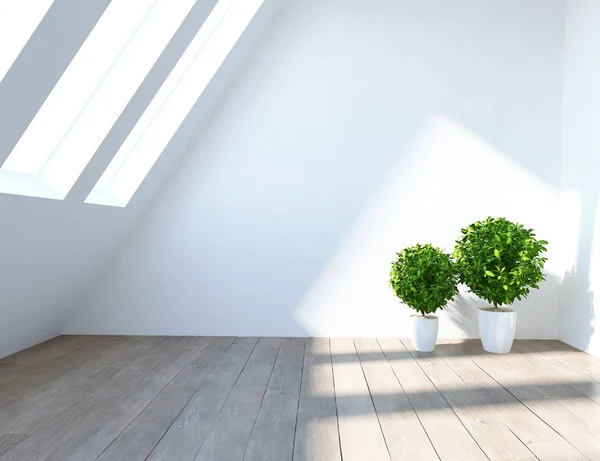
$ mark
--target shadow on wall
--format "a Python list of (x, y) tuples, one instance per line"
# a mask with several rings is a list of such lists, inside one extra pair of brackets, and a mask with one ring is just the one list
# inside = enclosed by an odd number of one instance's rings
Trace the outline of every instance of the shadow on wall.
[[(562, 325), (568, 324), (568, 328), (572, 330), (576, 337), (576, 341), (572, 341), (574, 346), (582, 350), (588, 350), (595, 331), (594, 295), (590, 288), (590, 283), (588, 277), (575, 270), (566, 274), (562, 282), (562, 287), (563, 291), (562, 295), (563, 309), (560, 316)], [(577, 311), (575, 315), (572, 311), (572, 308), (576, 306)]]
[[(580, 349), (585, 350), (600, 346), (592, 344), (595, 330), (595, 312), (593, 287), (591, 281), (594, 260), (598, 257), (594, 243), (595, 239), (598, 202), (597, 198), (598, 194), (594, 183), (585, 184), (585, 175), (583, 175), (581, 185), (578, 191), (581, 195), (579, 208), (580, 214), (576, 231), (576, 246), (574, 262), (574, 267), (566, 273), (563, 279), (562, 308), (560, 320), (564, 338), (570, 344)], [(573, 218), (576, 224), (577, 219)]]
[[(560, 306), (557, 302), (556, 294), (563, 293), (565, 280), (552, 274), (546, 274), (546, 279), (539, 290), (533, 290), (527, 299), (516, 301), (513, 305), (517, 313), (517, 338), (538, 338), (540, 329), (539, 322), (556, 323), (560, 314)], [(444, 310), (444, 316), (467, 338), (479, 338), (477, 315), (478, 309), (487, 305), (487, 302), (468, 292), (468, 287), (461, 285), (459, 294)], [(544, 339), (556, 339), (549, 335)]]

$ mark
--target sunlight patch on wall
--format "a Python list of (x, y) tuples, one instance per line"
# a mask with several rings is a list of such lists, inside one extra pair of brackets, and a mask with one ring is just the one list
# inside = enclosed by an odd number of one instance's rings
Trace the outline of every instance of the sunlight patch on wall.
[(19, 55), (29, 39), (36, 29), (43, 18), (55, 0), (1, 0), (0, 5), (0, 80), (1, 82)]
[(214, 8), (168, 77), (87, 198), (85, 203), (91, 203), (116, 206), (126, 206), (215, 74), (262, 4), (264, 0), (220, 0)]
[[(552, 317), (557, 315), (558, 282), (554, 276), (562, 270), (553, 259), (555, 248), (560, 246), (558, 234), (560, 192), (489, 143), (458, 123), (443, 116), (437, 115), (428, 118), (408, 146), (399, 151), (399, 159), (367, 206), (352, 230), (297, 308), (294, 318), (312, 335), (364, 336), (369, 335), (410, 336), (409, 309), (400, 305), (388, 286), (390, 265), (398, 250), (416, 243), (431, 243), (450, 252), (461, 228), (476, 220), (490, 216), (504, 216), (536, 229), (540, 237), (550, 241), (549, 280), (544, 288), (534, 295), (538, 297), (536, 303), (549, 306), (547, 311), (519, 310), (519, 328), (523, 331), (541, 323), (552, 324)], [(483, 302), (463, 292), (455, 305), (451, 304), (441, 315), (445, 333), (457, 337), (476, 337), (476, 310)], [(387, 332), (382, 332), (381, 325), (387, 325)]]
[(108, 7), (20, 139), (0, 170), (0, 192), (46, 198), (63, 199), (74, 184), (194, 4), (196, 0), (113, 0)]

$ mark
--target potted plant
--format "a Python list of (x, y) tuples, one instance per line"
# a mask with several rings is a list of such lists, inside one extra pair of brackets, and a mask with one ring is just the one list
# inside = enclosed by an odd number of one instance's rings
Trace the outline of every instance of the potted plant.
[(520, 300), (527, 297), (532, 288), (539, 289), (539, 283), (545, 279), (542, 271), (546, 258), (542, 256), (546, 249), (547, 241), (537, 240), (534, 231), (504, 218), (490, 218), (483, 221), (478, 221), (461, 230), (462, 235), (456, 242), (454, 256), (459, 270), (460, 282), (466, 284), (472, 292), (492, 305), (481, 308), (478, 312), (478, 322), (480, 335), (483, 347), (486, 351), (494, 353), (506, 353), (510, 351), (514, 339), (516, 327), (516, 312), (509, 308), (515, 299)]
[(433, 315), (438, 309), (442, 309), (457, 294), (458, 274), (456, 267), (450, 255), (445, 253), (440, 249), (428, 244), (422, 245), (419, 244), (406, 248), (397, 254), (397, 258), (392, 264), (390, 285), (397, 297), (410, 308), (419, 313), (412, 316), (412, 339), (414, 348), (419, 351), (430, 352), (434, 349), (438, 332), (438, 317)]

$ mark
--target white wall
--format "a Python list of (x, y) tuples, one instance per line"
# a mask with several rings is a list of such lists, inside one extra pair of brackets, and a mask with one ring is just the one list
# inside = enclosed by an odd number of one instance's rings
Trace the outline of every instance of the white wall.
[[(219, 78), (211, 84), (169, 145), (128, 206), (124, 209), (83, 204), (84, 200), (143, 111), (195, 34), (210, 10), (211, 0), (197, 3), (125, 110), (72, 190), (64, 201), (58, 201), (0, 194), (0, 357), (4, 356), (56, 335), (63, 330), (72, 310), (80, 306), (80, 298), (96, 280), (96, 276), (152, 200), (157, 189), (196, 134), (196, 129), (212, 111), (263, 30), (278, 7), (278, 0), (271, 0), (245, 35), (219, 73)], [(84, 2), (77, 0), (56, 0), (48, 13), (5, 78), (0, 83), (0, 124), (2, 128), (0, 139), (0, 165), (4, 161), (110, 1)]]
[[(387, 286), (389, 266), (396, 251), (409, 244), (429, 241), (450, 250), (461, 226), (488, 215), (503, 215), (538, 229), (538, 235), (551, 241), (547, 283), (526, 302), (519, 303), (519, 337), (557, 338), (559, 286), (564, 270), (560, 248), (561, 102), (564, 3), (559, 0), (510, 0), (478, 1), (306, 0), (288, 3), (269, 30), (254, 56), (151, 211), (140, 221), (64, 331), (70, 333), (253, 335), (408, 335), (408, 309), (400, 307)], [(464, 294), (442, 317), (440, 336), (476, 336), (475, 308), (482, 303)]]
[(600, 330), (593, 325), (600, 317), (600, 308), (594, 294), (600, 287), (600, 130), (600, 41), (597, 34), (600, 29), (600, 3), (593, 0), (568, 0), (566, 4), (563, 127), (563, 182), (565, 207), (571, 211), (571, 235), (575, 244), (566, 285), (566, 290), (561, 303), (561, 339), (576, 347), (600, 355)]
[[(57, 202), (4, 195), (0, 195), (0, 357), (60, 333), (65, 321), (67, 290), (74, 289), (82, 282), (85, 275), (110, 247), (110, 242), (121, 229), (121, 225), (108, 210), (85, 210), (69, 202)], [(0, 84), (0, 123), (2, 130), (0, 141), (0, 164), (4, 161), (36, 112), (109, 2), (99, 1), (85, 7), (79, 2), (68, 0), (56, 0), (19, 57)]]

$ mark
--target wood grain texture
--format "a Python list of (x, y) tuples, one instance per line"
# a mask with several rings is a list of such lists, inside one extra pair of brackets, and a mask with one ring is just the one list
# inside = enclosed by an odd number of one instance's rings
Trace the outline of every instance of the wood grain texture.
[(15, 446), (27, 437), (27, 434), (11, 433), (0, 434), (0, 456)]
[[(101, 444), (104, 437), (97, 437), (94, 427), (106, 420), (106, 413), (115, 408), (126, 411), (127, 405), (121, 408), (121, 404), (130, 404), (126, 400), (128, 395), (134, 390), (138, 389), (144, 379), (151, 379), (153, 369), (159, 365), (175, 347), (181, 345), (184, 338), (157, 338), (157, 344), (163, 346), (153, 348), (145, 355), (135, 359), (130, 366), (118, 373), (104, 386), (98, 387), (77, 402), (66, 411), (53, 417), (37, 431), (14, 448), (6, 453), (3, 458), (10, 461), (27, 459), (30, 461), (45, 460), (73, 438), (87, 438), (90, 433)], [(114, 424), (118, 424), (118, 414), (111, 413), (115, 418)], [(146, 394), (140, 393), (140, 398), (144, 398)], [(112, 426), (113, 421), (107, 423)]]
[(436, 355), (440, 356), (469, 387), (485, 394), (485, 403), (493, 407), (493, 418), (502, 422), (541, 460), (567, 459), (581, 461), (586, 458), (557, 432), (548, 425), (482, 369), (469, 357), (461, 351), (457, 344), (449, 343), (447, 344), (439, 344), (436, 348)]
[(98, 459), (103, 460), (121, 460), (125, 461), (144, 460), (159, 442), (177, 416), (189, 401), (194, 393), (214, 368), (233, 342), (234, 338), (220, 337), (222, 338), (201, 338), (196, 347), (193, 359), (156, 397), (107, 448)]
[(16, 362), (11, 368), (19, 370), (22, 376), (15, 380), (11, 380), (0, 387), (0, 403), (26, 388), (37, 387), (60, 377), (86, 363), (101, 354), (103, 350), (117, 341), (120, 337), (112, 336), (77, 336), (71, 340), (62, 342), (45, 354), (43, 350), (26, 360), (22, 360), (17, 357), (13, 358)]
[(439, 458), (404, 390), (396, 378), (376, 339), (356, 339), (355, 344), (373, 400), (390, 453), (392, 460), (397, 461), (405, 460), (424, 461), (431, 461)]
[(368, 459), (372, 461), (385, 461), (391, 459), (386, 444), (364, 375), (352, 339), (344, 339), (332, 338), (330, 343), (333, 367), (336, 403), (338, 411), (338, 421), (342, 454), (344, 461), (360, 461)]
[(276, 338), (261, 338), (251, 356), (246, 367), (233, 388), (214, 423), (212, 430), (196, 457), (196, 461), (233, 460), (243, 459), (247, 444), (263, 401), (265, 393), (281, 344), (281, 340)]
[[(584, 362), (582, 370), (582, 365), (578, 360), (572, 361), (566, 357), (565, 351), (553, 351), (553, 344), (548, 347), (546, 342), (523, 340), (515, 343), (513, 349), (514, 352), (521, 353), (524, 358), (540, 368), (547, 371), (567, 385), (575, 389), (580, 393), (600, 404), (600, 383), (595, 380), (594, 373), (590, 373), (584, 370), (589, 369), (589, 363)], [(580, 354), (579, 350), (576, 354), (569, 354), (575, 357)], [(565, 363), (573, 362), (571, 367)]]
[(510, 461), (515, 460), (534, 461), (538, 458), (529, 449), (503, 422), (494, 416), (495, 408), (486, 402), (487, 398), (486, 394), (483, 390), (467, 386), (464, 380), (458, 375), (442, 360), (434, 353), (424, 353), (415, 351), (410, 341), (402, 340), (404, 345), (450, 406), (480, 447), (491, 461)]
[(299, 393), (301, 382), (305, 345), (304, 339), (286, 339), (282, 343), (269, 383), (244, 456), (244, 461), (292, 461), (298, 408)]
[[(473, 341), (467, 341), (458, 345), (475, 363), (522, 403), (546, 423), (552, 427), (585, 456), (590, 459), (600, 459), (600, 434), (597, 429), (597, 424), (590, 425), (586, 419), (572, 409), (573, 401), (567, 398), (563, 389), (557, 388), (545, 381), (536, 383), (535, 378), (527, 374), (533, 371), (528, 367), (522, 367), (522, 363), (516, 355), (507, 355), (493, 356), (481, 353), (481, 346), (479, 342)], [(586, 398), (594, 412), (597, 404)], [(577, 401), (581, 396), (577, 394), (572, 398)]]
[(200, 385), (188, 403), (181, 412), (149, 456), (149, 460), (160, 460), (164, 461), (173, 460), (193, 460), (207, 438), (226, 400), (240, 375), (246, 366), (250, 356), (258, 342), (258, 338), (239, 338), (225, 354), (212, 372)]
[(93, 390), (101, 383), (115, 375), (140, 354), (144, 354), (144, 347), (151, 347), (157, 342), (151, 338), (133, 337), (126, 337), (113, 343), (94, 358), (89, 360), (81, 366), (65, 373), (59, 377), (42, 382), (34, 387), (27, 387), (14, 394), (8, 399), (0, 403), (0, 412), (4, 417), (0, 422), (0, 432), (12, 431), (23, 432), (34, 432), (52, 417), (64, 411)]
[[(133, 386), (123, 392), (115, 401), (111, 402), (101, 410), (95, 413), (92, 419), (79, 428), (77, 433), (61, 446), (48, 460), (54, 461), (69, 460), (83, 460), (92, 455), (97, 458), (117, 438), (129, 427), (130, 423), (149, 407), (151, 411), (158, 395), (169, 386), (169, 393), (172, 398), (170, 404), (179, 404), (178, 395), (171, 392), (176, 386), (171, 386), (184, 371), (192, 361), (196, 361), (200, 355), (211, 356), (205, 350), (210, 344), (211, 340), (207, 338), (178, 338), (170, 345), (166, 340), (164, 354), (157, 365)], [(154, 443), (150, 444), (145, 438), (135, 442), (142, 450), (147, 449), (146, 455), (164, 433), (165, 428), (154, 440), (153, 437), (157, 435), (149, 431), (142, 436), (153, 439)], [(184, 403), (176, 411), (169, 409), (175, 413), (165, 412), (171, 422)], [(155, 431), (160, 432), (161, 427), (160, 422), (156, 422)], [(132, 434), (128, 432), (125, 437)], [(144, 416), (148, 415), (147, 411)]]
[(414, 351), (410, 341), (395, 339), (341, 339), (186, 337), (60, 336), (0, 361), (0, 461), (128, 460), (229, 461), (469, 460), (570, 461), (600, 460), (600, 360), (556, 341), (516, 341), (511, 355), (485, 354), (477, 340), (439, 340), (435, 353), (425, 354)]
[(307, 339), (304, 361), (294, 448), (294, 461), (341, 461), (341, 455), (333, 376), (329, 339), (325, 338)]
[(419, 417), (441, 460), (447, 461), (483, 461), (488, 459), (484, 453), (441, 394), (437, 390), (425, 373), (418, 365), (399, 339), (380, 339), (379, 343), (389, 362), (398, 380), (407, 394), (412, 405)]

